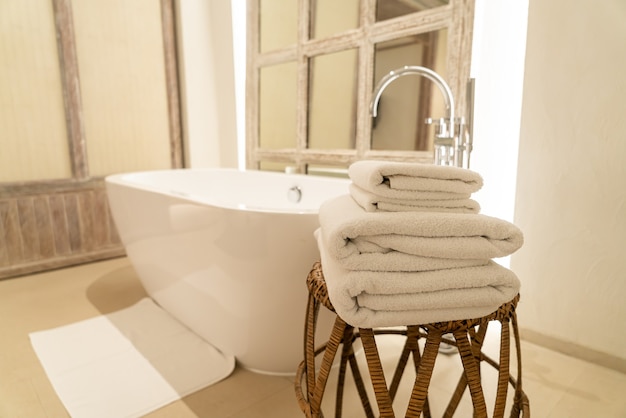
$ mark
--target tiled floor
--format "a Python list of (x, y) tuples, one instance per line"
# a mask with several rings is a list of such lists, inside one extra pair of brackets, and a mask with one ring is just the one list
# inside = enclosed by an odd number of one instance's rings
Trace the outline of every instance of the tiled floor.
[[(122, 258), (10, 280), (0, 281), (0, 418), (23, 417), (68, 417), (67, 413), (50, 384), (30, 344), (28, 333), (51, 328), (121, 309), (146, 296), (127, 260)], [(626, 375), (550, 351), (523, 341), (524, 389), (530, 399), (532, 415), (536, 417), (626, 417)], [(260, 375), (238, 368), (229, 378), (151, 413), (148, 417), (275, 418), (290, 418), (302, 416), (296, 402), (291, 378)], [(458, 370), (458, 358), (439, 356), (433, 377), (430, 396), (433, 410), (440, 408), (450, 387), (450, 379), (456, 378)], [(398, 343), (394, 340), (381, 341), (383, 357), (391, 359)], [(486, 387), (495, 381), (496, 374), (487, 368), (483, 375)], [(357, 409), (350, 413), (347, 403), (345, 417), (359, 417), (363, 414)], [(472, 416), (466, 409), (459, 412), (458, 416)], [(490, 335), (486, 345), (490, 345), (498, 336)], [(397, 401), (403, 401), (401, 395), (409, 390), (405, 386)], [(327, 401), (333, 401), (330, 391)]]

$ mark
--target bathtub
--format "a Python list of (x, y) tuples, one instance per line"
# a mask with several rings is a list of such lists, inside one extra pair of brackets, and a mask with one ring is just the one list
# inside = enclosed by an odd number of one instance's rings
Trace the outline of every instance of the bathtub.
[[(112, 215), (129, 258), (148, 294), (165, 310), (211, 344), (226, 354), (234, 355), (241, 366), (257, 372), (269, 374), (293, 374), (303, 356), (303, 328), (307, 294), (305, 279), (312, 265), (319, 257), (313, 234), (318, 225), (318, 208), (324, 200), (348, 192), (349, 180), (256, 171), (240, 171), (232, 169), (180, 169), (131, 173), (108, 176), (105, 180)], [(329, 315), (320, 325), (329, 336), (331, 319)]]

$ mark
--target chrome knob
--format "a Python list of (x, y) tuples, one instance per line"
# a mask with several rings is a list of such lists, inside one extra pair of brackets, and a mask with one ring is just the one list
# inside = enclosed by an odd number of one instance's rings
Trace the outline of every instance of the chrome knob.
[(287, 195), (288, 200), (293, 203), (297, 203), (300, 201), (302, 197), (302, 193), (301, 189), (297, 186), (293, 186), (288, 190)]

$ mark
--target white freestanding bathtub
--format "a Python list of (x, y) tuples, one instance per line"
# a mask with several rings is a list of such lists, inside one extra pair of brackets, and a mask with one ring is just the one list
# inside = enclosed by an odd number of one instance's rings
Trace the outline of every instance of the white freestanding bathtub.
[[(348, 192), (349, 180), (256, 171), (241, 171), (229, 169), (181, 169), (122, 174), (106, 177), (106, 185), (112, 214), (128, 256), (148, 294), (164, 309), (192, 330), (224, 353), (234, 355), (242, 366), (258, 372), (276, 374), (293, 374), (303, 356), (303, 328), (307, 294), (305, 279), (312, 265), (319, 257), (313, 233), (318, 226), (318, 208), (324, 200)], [(323, 329), (330, 329), (330, 316), (322, 324)]]

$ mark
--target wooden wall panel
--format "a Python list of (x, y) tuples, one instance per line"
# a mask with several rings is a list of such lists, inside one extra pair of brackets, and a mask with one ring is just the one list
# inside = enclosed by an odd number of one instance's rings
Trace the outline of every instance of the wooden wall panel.
[(104, 186), (91, 184), (82, 189), (51, 193), (47, 191), (34, 192), (28, 195), (10, 196), (0, 198), (0, 279), (8, 278), (39, 271), (124, 255), (124, 251), (111, 216)]
[(92, 238), (94, 247), (96, 248), (107, 245), (109, 242), (109, 224), (108, 203), (106, 193), (104, 190), (93, 190), (93, 208), (92, 212), (94, 221), (92, 228)]
[(39, 244), (39, 258), (47, 258), (55, 256), (54, 238), (51, 219), (50, 208), (47, 197), (45, 196), (37, 196), (33, 198), (36, 226), (38, 232)]
[(8, 245), (6, 240), (5, 223), (5, 213), (8, 205), (4, 202), (0, 202), (0, 268), (9, 264)]
[(70, 249), (72, 253), (80, 250), (82, 244), (81, 239), (81, 234), (80, 225), (78, 217), (79, 216), (77, 199), (77, 195), (74, 193), (70, 193), (64, 195), (65, 210), (65, 214), (68, 225), (68, 229), (67, 230), (69, 239)]
[(94, 249), (94, 242), (93, 231), (94, 227), (93, 200), (93, 191), (88, 191), (77, 196), (78, 210), (79, 213), (78, 220), (79, 218), (82, 246), (85, 250), (90, 251)]
[(17, 200), (17, 210), (19, 222), (19, 228), (21, 236), (23, 254), (22, 254), (24, 261), (31, 261), (35, 259), (38, 252), (39, 244), (33, 207), (32, 198), (28, 197)]
[(5, 202), (0, 201), (0, 216), (2, 217), (3, 231), (4, 235), (3, 240), (6, 245), (7, 259), (9, 265), (15, 260), (23, 260), (23, 254), (21, 238), (19, 229), (19, 225), (17, 204), (17, 200), (10, 200)]
[(69, 239), (68, 228), (65, 211), (65, 205), (63, 195), (52, 195), (48, 197), (49, 208), (53, 231), (55, 254), (60, 256), (71, 254)]

